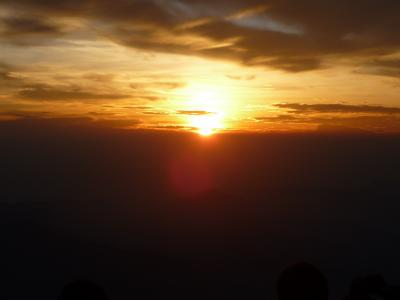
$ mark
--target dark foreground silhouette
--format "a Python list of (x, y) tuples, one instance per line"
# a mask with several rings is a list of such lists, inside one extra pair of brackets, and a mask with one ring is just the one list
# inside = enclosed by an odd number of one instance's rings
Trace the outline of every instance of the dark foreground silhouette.
[(294, 299), (301, 300), (327, 300), (329, 292), (327, 279), (325, 277), (317, 268), (310, 264), (303, 262), (290, 267), (283, 271), (278, 280), (277, 284), (278, 300), (290, 300)]
[[(311, 264), (305, 262), (301, 262), (287, 268), (279, 275), (276, 285), (278, 300), (325, 300), (329, 299), (329, 286), (328, 281), (321, 271)], [(354, 279), (350, 286), (349, 295), (343, 300), (372, 300), (376, 299), (389, 300), (400, 299), (400, 287), (388, 285), (382, 275), (376, 274)], [(88, 299), (99, 300), (105, 300), (109, 299), (105, 290), (98, 285), (92, 282), (84, 280), (79, 280), (66, 285), (58, 299), (61, 300), (84, 300)], [(198, 296), (203, 295), (201, 290), (197, 290), (196, 294), (188, 295), (191, 299), (198, 299)], [(163, 293), (158, 295), (157, 299), (166, 298), (173, 295), (167, 293)], [(226, 297), (231, 299), (231, 295), (220, 295), (220, 299)], [(242, 298), (243, 295), (237, 298)], [(203, 298), (208, 300), (208, 297)]]
[(373, 275), (369, 275), (365, 277), (359, 278), (354, 279), (351, 285), (349, 295), (345, 300), (371, 300), (376, 299), (391, 300), (400, 299), (400, 287), (387, 284), (383, 276), (379, 274), (375, 274)]
[(103, 288), (94, 283), (84, 280), (80, 281), (76, 281), (69, 284), (65, 287), (58, 299), (61, 300), (86, 300), (90, 299), (95, 300), (106, 300), (109, 298)]
[[(196, 136), (167, 132), (122, 131), (81, 126), (69, 127), (61, 121), (32, 121), (0, 122), (0, 215), (2, 299), (29, 299), (56, 300), (65, 284), (76, 279), (89, 279), (103, 287), (112, 300), (158, 298), (149, 295), (161, 291), (160, 296), (182, 294), (172, 299), (277, 299), (275, 284), (279, 273), (291, 262), (312, 261), (329, 280), (329, 299), (341, 299), (350, 294), (349, 287), (353, 278), (383, 272), (388, 283), (399, 283), (400, 224), (399, 213), (400, 207), (399, 170), (400, 136), (379, 135), (287, 134), (272, 135), (228, 134), (202, 140)], [(138, 297), (138, 290), (147, 292), (146, 297)]]

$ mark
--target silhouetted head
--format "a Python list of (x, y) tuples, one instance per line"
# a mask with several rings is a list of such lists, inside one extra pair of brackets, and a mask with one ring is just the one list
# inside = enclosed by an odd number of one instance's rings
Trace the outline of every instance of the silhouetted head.
[(65, 286), (58, 300), (85, 300), (89, 299), (96, 300), (107, 300), (108, 298), (106, 293), (101, 287), (96, 284), (89, 281), (80, 281), (76, 281), (69, 284)]
[(327, 279), (316, 267), (308, 263), (303, 262), (294, 265), (284, 270), (280, 275), (277, 284), (278, 300), (324, 300), (328, 299), (328, 293), (329, 295)]

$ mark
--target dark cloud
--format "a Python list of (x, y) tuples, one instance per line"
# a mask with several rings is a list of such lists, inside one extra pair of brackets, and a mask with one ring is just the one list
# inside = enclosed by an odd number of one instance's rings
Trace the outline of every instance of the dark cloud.
[(315, 126), (320, 131), (343, 132), (350, 132), (354, 133), (359, 131), (378, 132), (400, 132), (400, 108), (391, 107), (360, 105), (326, 104), (313, 104), (309, 105), (296, 103), (290, 104), (276, 104), (275, 106), (280, 108), (289, 110), (288, 114), (273, 115), (254, 118), (257, 121), (285, 125), (296, 124), (311, 125)]
[(190, 131), (198, 129), (198, 128), (188, 126), (180, 125), (157, 125), (148, 127), (150, 129), (171, 130), (176, 130), (180, 131), (182, 130), (186, 131), (190, 130)]
[(186, 86), (186, 83), (184, 82), (170, 81), (172, 82), (164, 81), (153, 81), (155, 82), (143, 83), (133, 83), (129, 85), (130, 87), (131, 88), (135, 90), (151, 88), (157, 89), (161, 89), (172, 90), (184, 87)]
[(280, 122), (296, 122), (301, 120), (299, 117), (291, 115), (278, 115), (276, 116), (271, 116), (259, 117), (255, 118), (255, 120), (265, 122), (273, 122), (271, 123)]
[(144, 111), (143, 114), (148, 115), (164, 116), (167, 116), (171, 114), (169, 112), (161, 111)]
[(25, 17), (17, 17), (13, 16), (0, 19), (0, 41), (22, 46), (29, 46), (41, 44), (51, 41), (53, 39), (61, 37), (66, 34), (67, 30), (66, 27), (57, 24), (47, 20), (47, 16), (41, 17), (33, 17), (29, 16)]
[(244, 80), (250, 81), (255, 79), (257, 77), (254, 75), (243, 76), (231, 75), (227, 75), (225, 76), (229, 78), (229, 79), (241, 81)]
[(398, 58), (396, 59), (378, 59), (364, 65), (358, 72), (363, 73), (375, 75), (385, 76), (389, 77), (400, 78), (400, 59)]
[(294, 57), (281, 57), (274, 59), (268, 61), (267, 63), (272, 67), (290, 72), (300, 72), (310, 70), (317, 69), (321, 67), (321, 63), (320, 59), (318, 59), (310, 57), (298, 57), (292, 56)]
[(98, 118), (84, 117), (55, 117), (43, 112), (28, 112), (24, 111), (2, 112), (0, 110), (0, 122), (7, 122), (11, 121), (7, 118), (1, 118), (4, 116), (8, 116), (12, 117), (19, 122), (36, 124), (40, 124), (44, 126), (51, 127), (61, 127), (72, 127), (70, 126), (79, 127), (87, 127), (85, 128), (93, 127), (116, 128), (135, 128), (139, 126), (142, 122), (136, 119), (118, 119), (102, 118), (98, 115), (95, 116)]
[(163, 89), (176, 89), (181, 88), (186, 86), (186, 83), (182, 82), (159, 82), (155, 84), (158, 88)]
[(165, 98), (161, 96), (151, 95), (145, 95), (139, 96), (138, 94), (137, 98), (140, 99), (148, 101), (152, 101), (152, 102), (164, 100)]
[(289, 110), (293, 113), (299, 114), (314, 113), (357, 113), (380, 114), (400, 114), (400, 107), (387, 107), (383, 106), (361, 105), (356, 105), (334, 104), (312, 104), (290, 103), (282, 103), (278, 104), (275, 104), (276, 107)]
[(16, 75), (15, 70), (16, 72), (16, 68), (13, 66), (0, 62), (0, 88), (4, 91), (16, 88), (18, 88), (24, 85), (25, 81), (23, 79)]
[(322, 125), (323, 126), (332, 128), (337, 127), (358, 129), (373, 132), (400, 132), (400, 117), (396, 116), (392, 116), (370, 116), (348, 117), (340, 117), (328, 119), (321, 119), (309, 120), (315, 123), (319, 124), (320, 130)]
[(118, 93), (112, 94), (99, 93), (88, 91), (83, 90), (79, 87), (56, 87), (44, 85), (33, 85), (35, 86), (27, 87), (19, 91), (17, 96), (26, 100), (37, 101), (79, 101), (77, 102), (84, 101), (109, 100), (117, 100), (131, 97), (129, 95), (117, 94)]
[(90, 74), (86, 74), (82, 77), (85, 79), (91, 80), (91, 81), (107, 83), (111, 82), (114, 80), (115, 76), (114, 74), (110, 74), (92, 73), (88, 73)]
[(358, 135), (363, 134), (370, 134), (374, 132), (367, 130), (359, 128), (345, 126), (335, 125), (326, 124), (322, 124), (317, 127), (316, 131), (320, 133), (329, 134), (337, 134), (344, 135), (349, 134), (353, 135), (354, 134)]
[(58, 34), (62, 33), (60, 27), (54, 24), (46, 22), (46, 21), (41, 19), (27, 18), (21, 18), (11, 17), (9, 18), (0, 19), (0, 23), (2, 28), (1, 34), (7, 36), (12, 36), (27, 35), (36, 34), (40, 35), (42, 34), (49, 35)]
[(303, 90), (311, 87), (309, 86), (299, 86), (283, 83), (285, 84), (275, 83), (277, 84), (272, 84), (260, 86), (261, 89), (273, 90), (288, 91), (292, 91)]
[(10, 70), (8, 65), (0, 63), (0, 82), (15, 80), (13, 79), (15, 78), (11, 75)]
[[(107, 24), (106, 34), (113, 40), (126, 46), (154, 51), (186, 54), (230, 60), (249, 65), (267, 66), (291, 72), (297, 72), (316, 69), (323, 67), (325, 58), (362, 56), (368, 59), (378, 59), (383, 55), (394, 53), (400, 50), (400, 37), (397, 30), (400, 26), (398, 14), (400, 10), (400, 2), (396, 0), (385, 0), (351, 1), (343, 0), (331, 1), (309, 0), (300, 1), (294, 0), (240, 0), (224, 1), (198, 0), (164, 1), (118, 0), (114, 1), (72, 0), (63, 1), (35, 0), (25, 0), (17, 1), (5, 0), (1, 3), (12, 9), (47, 17), (70, 16)], [(56, 30), (43, 24), (33, 23), (35, 31), (50, 32)], [(28, 27), (22, 22), (19, 26), (22, 31)], [(392, 69), (391, 64), (385, 69)]]
[(147, 110), (149, 110), (155, 108), (151, 106), (139, 105), (137, 106), (126, 106), (121, 108), (126, 109), (132, 109)]
[(134, 128), (141, 124), (141, 120), (131, 119), (102, 119), (98, 120), (92, 121), (92, 124), (98, 126), (102, 126), (114, 128)]
[(373, 132), (378, 133), (393, 132), (400, 133), (400, 117), (395, 115), (382, 115), (360, 116), (342, 116), (330, 117), (316, 116), (298, 115), (294, 116), (286, 115), (280, 115), (276, 116), (269, 116), (256, 118), (257, 121), (289, 126), (292, 124), (299, 125), (299, 124), (316, 126), (316, 129), (320, 131), (341, 132), (349, 132), (353, 133), (358, 132)]
[[(105, 84), (113, 82), (115, 74), (90, 73), (86, 74), (79, 78), (71, 76), (64, 75), (52, 77), (61, 84), (45, 84), (38, 81), (26, 74), (26, 67), (18, 67), (0, 62), (0, 88), (9, 95), (13, 99), (21, 99), (33, 101), (86, 102), (101, 100), (112, 100), (129, 99), (133, 98), (137, 100), (150, 101), (159, 101), (165, 99), (151, 91), (147, 91), (144, 85), (139, 84), (135, 95), (123, 94), (114, 90), (111, 86)], [(171, 89), (183, 86), (182, 82), (161, 82), (161, 87)], [(82, 78), (91, 81), (90, 85), (85, 86), (80, 82)], [(107, 92), (100, 92), (108, 87)], [(153, 86), (159, 86), (157, 82)]]
[(200, 110), (180, 110), (176, 113), (180, 115), (185, 115), (196, 116), (211, 115), (215, 113), (213, 112), (206, 111)]

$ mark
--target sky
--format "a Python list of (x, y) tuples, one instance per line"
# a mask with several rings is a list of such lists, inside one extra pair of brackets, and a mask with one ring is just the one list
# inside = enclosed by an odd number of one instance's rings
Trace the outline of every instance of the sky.
[(400, 132), (400, 37), (398, 33), (400, 2), (396, 0), (335, 0), (269, 0), (200, 0), (70, 0), (62, 1), (40, 0), (0, 0), (0, 120), (33, 119), (59, 119), (117, 128), (192, 131), (207, 135), (217, 132), (237, 132), (315, 131)]

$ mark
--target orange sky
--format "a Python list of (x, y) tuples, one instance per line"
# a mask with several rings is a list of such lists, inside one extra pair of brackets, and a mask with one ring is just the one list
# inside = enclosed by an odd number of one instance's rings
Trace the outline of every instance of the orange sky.
[(114, 127), (131, 128), (191, 130), (207, 135), (215, 132), (234, 131), (339, 130), (364, 130), (378, 132), (400, 132), (400, 41), (398, 33), (400, 5), (398, 1), (368, 1), (363, 8), (345, 1), (262, 1), (256, 0), (210, 1), (180, 0), (118, 1), (68, 0), (62, 2), (25, 0), (7, 1), (0, 2), (0, 121), (21, 118), (83, 118)]

